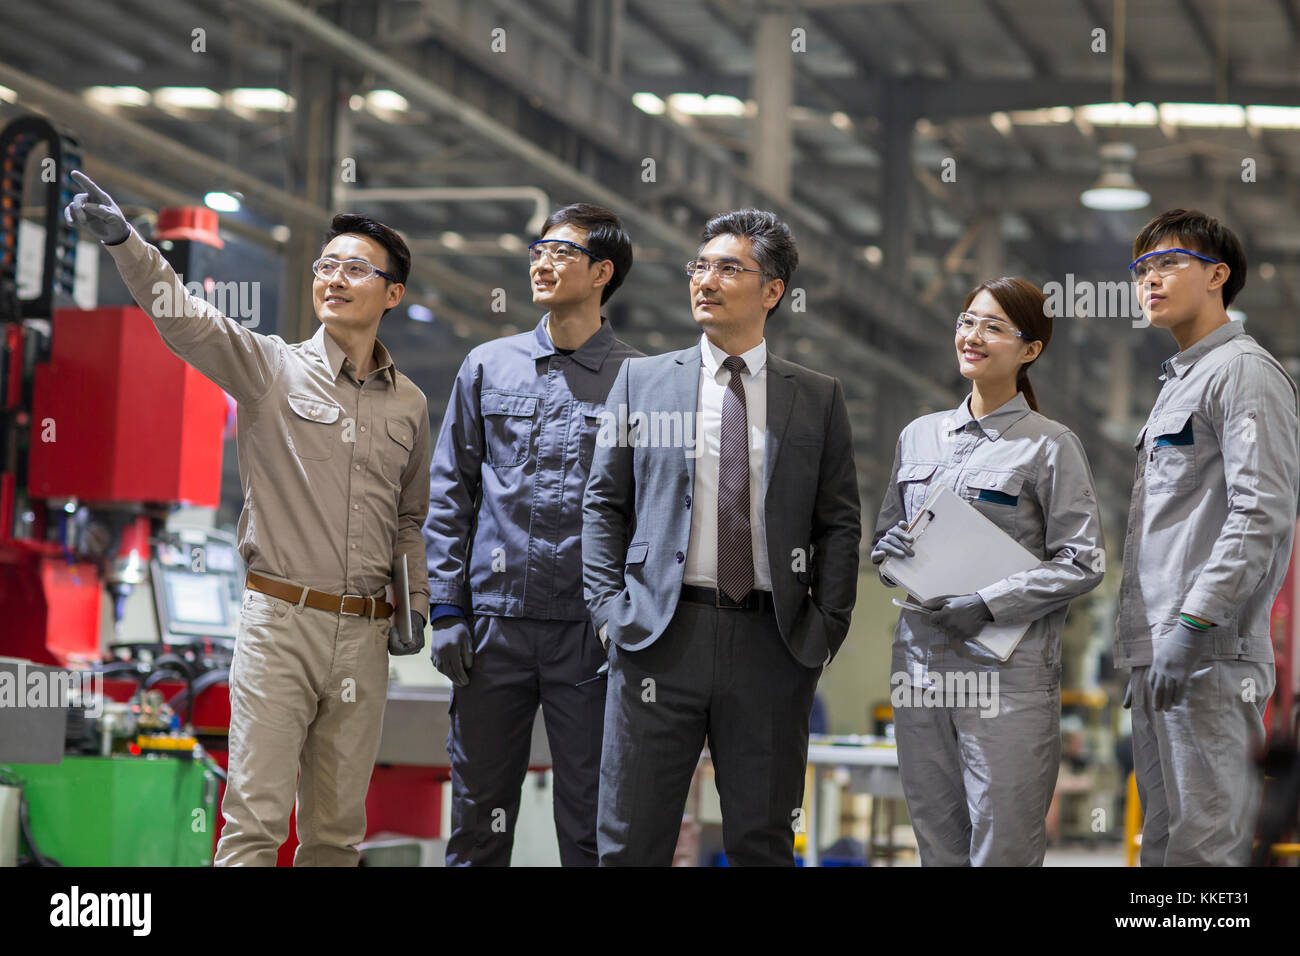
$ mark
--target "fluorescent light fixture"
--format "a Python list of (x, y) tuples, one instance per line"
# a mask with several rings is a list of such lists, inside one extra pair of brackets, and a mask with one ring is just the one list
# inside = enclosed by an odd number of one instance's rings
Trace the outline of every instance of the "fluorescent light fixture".
[(1152, 103), (1144, 102), (1138, 104), (1122, 103), (1106, 103), (1081, 106), (1076, 111), (1077, 115), (1086, 122), (1095, 126), (1156, 126), (1161, 117), (1160, 113)]
[(516, 234), (501, 234), (497, 240), (499, 246), (508, 251), (521, 251), (524, 247), (524, 243)]
[(239, 198), (235, 195), (225, 192), (213, 191), (207, 193), (204, 198), (205, 206), (220, 212), (237, 212), (241, 206)]
[(1015, 125), (1045, 125), (1068, 124), (1074, 120), (1074, 110), (1068, 106), (1062, 106), (1030, 110), (1009, 111), (1008, 116)]
[(833, 127), (842, 131), (849, 131), (852, 127), (852, 121), (848, 114), (841, 111), (835, 111), (830, 116), (830, 122)]
[(292, 232), (289, 226), (285, 224), (278, 224), (271, 227), (269, 231), (271, 238), (278, 243), (283, 243), (288, 242), (292, 235)]
[(1246, 115), (1242, 106), (1231, 104), (1162, 103), (1159, 108), (1161, 121), (1167, 124), (1184, 127), (1241, 127), (1245, 125)]
[(990, 122), (997, 131), (1004, 136), (1010, 136), (1013, 129), (1012, 121), (1006, 112), (999, 111), (990, 114)]
[(460, 233), (452, 231), (445, 231), (439, 237), (442, 244), (451, 249), (459, 249), (463, 247), (465, 243), (463, 237)]
[(404, 97), (392, 90), (383, 89), (372, 91), (365, 95), (367, 104), (372, 110), (392, 112), (406, 112), (409, 108), (409, 103)]
[(1290, 129), (1300, 129), (1300, 107), (1254, 105), (1245, 107), (1246, 123), (1251, 126), (1261, 128)]
[(152, 100), (151, 93), (137, 86), (93, 86), (83, 91), (83, 96), (93, 102), (107, 106), (148, 106)]
[(361, 111), (365, 106), (365, 98), (359, 94), (352, 94), (349, 99), (349, 106), (352, 111)]
[(1130, 144), (1119, 142), (1104, 144), (1100, 151), (1102, 173), (1094, 185), (1082, 193), (1080, 199), (1084, 206), (1093, 209), (1107, 211), (1123, 211), (1143, 208), (1151, 202), (1150, 194), (1139, 187), (1133, 177), (1131, 169), (1136, 157), (1136, 148)]
[(9, 88), (4, 86), (0, 86), (0, 101), (12, 103), (17, 101), (17, 93)]
[(232, 107), (254, 110), (261, 110), (287, 112), (294, 108), (294, 99), (282, 90), (274, 88), (234, 88), (227, 93)]
[(153, 91), (153, 101), (155, 105), (163, 108), (170, 107), (185, 109), (215, 109), (220, 107), (222, 100), (221, 95), (212, 89), (201, 87), (162, 87)]
[(632, 99), (633, 105), (647, 114), (660, 115), (664, 113), (666, 107), (664, 101), (654, 93), (648, 92), (638, 92), (633, 94)]
[(429, 323), (434, 322), (434, 314), (432, 310), (423, 304), (417, 303), (413, 303), (408, 307), (407, 314), (409, 319), (420, 322)]
[(745, 103), (737, 97), (721, 94), (704, 95), (696, 93), (674, 93), (667, 98), (667, 105), (673, 110), (688, 115), (713, 116), (744, 116), (746, 111)]

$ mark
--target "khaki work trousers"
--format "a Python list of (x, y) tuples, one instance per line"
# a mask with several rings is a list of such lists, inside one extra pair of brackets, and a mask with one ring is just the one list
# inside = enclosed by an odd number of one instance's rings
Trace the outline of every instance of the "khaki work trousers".
[(288, 835), (290, 808), (297, 797), (295, 866), (355, 866), (360, 858), (356, 846), (365, 836), (365, 799), (379, 745), (387, 691), (389, 619), (343, 615), (297, 605), (246, 588), (230, 677), (229, 780), (221, 808), (225, 823), (215, 856), (216, 866), (275, 865), (278, 850)]

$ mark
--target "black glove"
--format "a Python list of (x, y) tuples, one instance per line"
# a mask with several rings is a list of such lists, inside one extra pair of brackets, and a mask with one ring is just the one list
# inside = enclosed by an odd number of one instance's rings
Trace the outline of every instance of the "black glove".
[(1166, 710), (1177, 704), (1184, 695), (1195, 664), (1209, 641), (1207, 634), (1180, 620), (1179, 625), (1173, 632), (1153, 646), (1153, 660), (1148, 672), (1148, 685), (1152, 694), (1152, 704), (1155, 710)]
[(388, 647), (389, 653), (395, 656), (406, 656), (417, 653), (424, 647), (424, 635), (425, 621), (418, 611), (410, 610), (412, 643), (408, 644), (403, 641), (400, 631), (396, 624), (391, 626), (388, 641)]
[(942, 597), (922, 605), (934, 612), (929, 616), (932, 623), (958, 640), (967, 641), (977, 636), (985, 624), (993, 620), (993, 615), (981, 597), (976, 592), (968, 595)]
[(896, 525), (888, 529), (876, 543), (871, 553), (870, 557), (873, 564), (879, 565), (888, 557), (910, 557), (915, 555), (911, 545), (915, 539), (907, 530), (908, 525), (905, 520), (900, 520)]
[(431, 636), (431, 661), (437, 670), (452, 681), (453, 685), (459, 687), (467, 686), (469, 682), (468, 670), (473, 666), (473, 638), (467, 619), (454, 615), (444, 615), (433, 622)]

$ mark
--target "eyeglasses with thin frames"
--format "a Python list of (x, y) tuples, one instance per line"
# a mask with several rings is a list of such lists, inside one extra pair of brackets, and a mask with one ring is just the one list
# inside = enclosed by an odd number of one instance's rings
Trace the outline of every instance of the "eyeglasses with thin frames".
[(692, 279), (698, 278), (702, 280), (711, 269), (720, 278), (728, 280), (735, 278), (740, 272), (748, 272), (762, 275), (762, 271), (741, 266), (734, 262), (728, 261), (712, 261), (697, 259), (686, 263), (684, 268), (687, 276)]

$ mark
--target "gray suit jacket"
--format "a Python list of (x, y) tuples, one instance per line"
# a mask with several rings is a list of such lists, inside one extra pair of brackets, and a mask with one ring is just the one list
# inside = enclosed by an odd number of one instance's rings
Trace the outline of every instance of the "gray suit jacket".
[[(598, 440), (583, 503), (584, 595), (596, 629), (606, 625), (608, 637), (622, 649), (633, 651), (650, 646), (666, 629), (679, 600), (689, 539), (695, 460), (677, 443), (661, 441), (675, 412), (694, 436), (701, 361), (699, 344), (677, 353), (625, 360), (605, 404), (606, 413), (629, 422), (625, 434), (610, 425)], [(845, 638), (856, 596), (861, 528), (859, 496), (846, 406), (839, 381), (767, 353), (767, 422), (763, 498), (773, 595), (778, 628), (793, 657), (807, 668), (827, 664)]]

